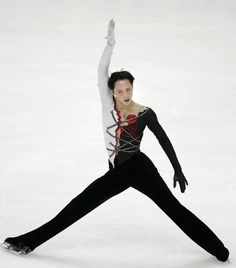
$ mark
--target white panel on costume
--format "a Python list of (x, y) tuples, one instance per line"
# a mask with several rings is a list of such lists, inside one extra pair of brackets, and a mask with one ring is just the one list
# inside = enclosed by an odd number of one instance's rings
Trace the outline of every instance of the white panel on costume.
[(102, 120), (104, 136), (105, 144), (109, 159), (114, 167), (114, 161), (116, 154), (115, 155), (116, 139), (116, 131), (118, 119), (117, 113), (115, 109), (113, 98), (113, 92), (109, 89), (108, 84), (109, 74), (108, 76), (108, 71), (111, 59), (112, 52), (114, 45), (110, 45), (107, 43), (102, 54), (98, 67), (98, 81), (97, 85), (99, 89), (99, 93), (102, 106)]

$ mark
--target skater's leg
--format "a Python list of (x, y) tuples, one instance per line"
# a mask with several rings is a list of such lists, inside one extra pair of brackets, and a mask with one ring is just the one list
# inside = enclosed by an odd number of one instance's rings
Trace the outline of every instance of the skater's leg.
[(208, 252), (213, 255), (217, 257), (218, 259), (223, 260), (227, 257), (227, 250), (222, 242), (211, 229), (190, 211), (179, 202), (172, 193), (160, 175), (157, 169), (148, 157), (142, 155), (140, 159), (136, 169), (130, 172), (133, 176), (131, 186), (144, 194), (153, 200), (180, 228), (185, 233), (196, 243)]
[(104, 202), (110, 198), (120, 193), (125, 190), (130, 186), (126, 178), (124, 173), (120, 170), (116, 169), (117, 170), (110, 170), (105, 174), (94, 181), (89, 185), (77, 196), (70, 201), (56, 216), (46, 223), (36, 229), (21, 235), (13, 238), (17, 241), (22, 241), (33, 250), (37, 247), (69, 226), (97, 207)]

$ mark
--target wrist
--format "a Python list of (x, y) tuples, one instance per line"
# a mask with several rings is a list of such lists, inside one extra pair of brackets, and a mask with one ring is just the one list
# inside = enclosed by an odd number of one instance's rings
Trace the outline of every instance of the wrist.
[(174, 169), (174, 172), (177, 173), (182, 173), (182, 168), (177, 168), (179, 169)]
[(115, 41), (113, 41), (113, 42), (108, 40), (107, 43), (109, 46), (114, 46), (115, 45)]

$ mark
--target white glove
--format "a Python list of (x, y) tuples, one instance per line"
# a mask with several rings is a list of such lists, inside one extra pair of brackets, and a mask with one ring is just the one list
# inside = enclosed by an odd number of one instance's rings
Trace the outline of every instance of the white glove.
[(111, 19), (108, 25), (107, 34), (108, 35), (104, 38), (107, 39), (107, 43), (112, 46), (115, 44), (115, 38), (114, 33), (115, 21), (114, 23), (113, 19)]

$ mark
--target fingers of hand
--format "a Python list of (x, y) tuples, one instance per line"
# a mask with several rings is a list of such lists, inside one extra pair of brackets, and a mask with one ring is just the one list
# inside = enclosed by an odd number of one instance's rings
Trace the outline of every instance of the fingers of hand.
[(180, 180), (178, 180), (178, 182), (180, 189), (181, 192), (184, 192), (184, 186), (182, 181)]
[(108, 34), (106, 34), (110, 37), (114, 36), (114, 32), (113, 29), (108, 29)]
[(115, 23), (113, 19), (111, 19), (109, 23), (110, 25), (114, 26)]
[(188, 181), (186, 179), (184, 175), (182, 176), (184, 177), (180, 177), (179, 179), (179, 177), (175, 175), (174, 178), (174, 189), (176, 186), (176, 182), (178, 181), (180, 189), (182, 193), (186, 190), (186, 187), (185, 182), (188, 186)]
[(181, 192), (183, 193), (185, 190), (185, 185), (183, 181), (180, 183)]
[(175, 188), (176, 187), (176, 183), (178, 179), (178, 178), (175, 174), (174, 176), (173, 183), (174, 183), (173, 187)]
[(115, 23), (113, 20), (114, 19), (111, 19), (108, 26), (110, 30), (111, 29), (114, 29)]
[(113, 42), (114, 38), (114, 31), (115, 21), (114, 23), (113, 19), (111, 19), (108, 26), (107, 35), (105, 38), (106, 39), (108, 39)]
[(180, 189), (182, 193), (184, 192), (186, 187), (185, 184), (185, 180), (182, 179), (176, 176), (175, 177), (179, 184)]

